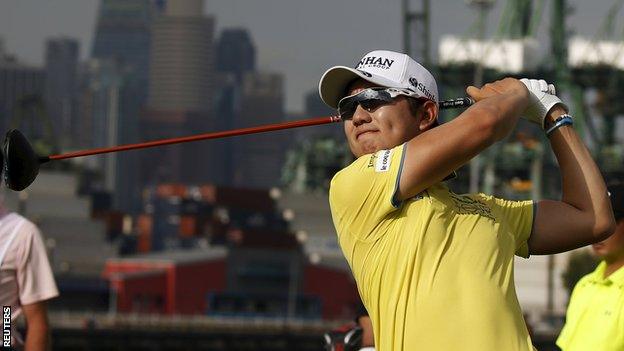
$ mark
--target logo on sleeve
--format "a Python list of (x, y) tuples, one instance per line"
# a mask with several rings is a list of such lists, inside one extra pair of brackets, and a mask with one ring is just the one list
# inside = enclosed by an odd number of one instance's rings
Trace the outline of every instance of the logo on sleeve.
[(391, 162), (391, 158), (392, 150), (382, 150), (377, 153), (377, 156), (375, 168), (376, 172), (385, 172), (389, 170)]

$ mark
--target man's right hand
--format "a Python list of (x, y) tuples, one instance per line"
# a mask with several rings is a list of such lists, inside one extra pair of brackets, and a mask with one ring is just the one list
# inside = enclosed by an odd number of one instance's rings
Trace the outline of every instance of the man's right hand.
[(467, 87), (466, 93), (477, 102), (490, 97), (507, 94), (516, 94), (523, 95), (528, 99), (528, 92), (525, 85), (518, 80), (513, 78), (504, 78), (504, 79), (485, 84), (483, 87), (479, 88), (472, 86)]

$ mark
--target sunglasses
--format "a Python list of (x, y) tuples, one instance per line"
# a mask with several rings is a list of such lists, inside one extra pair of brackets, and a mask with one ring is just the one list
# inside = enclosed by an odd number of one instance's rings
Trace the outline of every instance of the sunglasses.
[(347, 120), (352, 118), (359, 104), (364, 110), (370, 111), (382, 106), (391, 103), (396, 97), (401, 96), (418, 97), (415, 93), (406, 89), (379, 87), (372, 87), (364, 90), (356, 94), (344, 97), (338, 103), (338, 114), (342, 120)]

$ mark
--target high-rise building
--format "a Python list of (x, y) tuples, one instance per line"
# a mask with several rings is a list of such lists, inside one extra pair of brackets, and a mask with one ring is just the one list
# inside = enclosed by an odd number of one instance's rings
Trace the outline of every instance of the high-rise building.
[[(234, 28), (225, 30), (221, 33), (217, 46), (217, 67), (219, 85), (215, 108), (218, 118), (221, 122), (223, 129), (241, 128), (279, 122), (284, 119), (283, 103), (284, 98), (283, 77), (279, 74), (256, 72), (256, 53), (252, 38), (246, 29)], [(221, 164), (224, 176), (222, 184), (240, 187), (265, 188), (279, 185), (282, 166), (284, 162), (284, 150), (292, 133), (285, 131), (268, 134), (260, 134), (229, 138), (216, 145), (222, 154), (226, 155)]]
[(160, 5), (150, 0), (101, 0), (98, 15), (91, 57), (99, 59), (113, 59), (121, 61), (125, 65), (131, 66), (136, 70), (138, 77), (147, 83), (149, 68), (149, 59), (151, 36), (151, 24), (154, 16), (156, 16)]
[(230, 28), (222, 31), (217, 43), (217, 50), (216, 67), (217, 71), (224, 73), (229, 73), (233, 74), (238, 82), (242, 82), (242, 78), (245, 73), (255, 71), (256, 65), (256, 50), (248, 30), (241, 28)]
[(0, 55), (0, 130), (7, 130), (12, 122), (13, 127), (21, 127), (21, 122), (25, 122), (25, 119), (29, 119), (28, 130), (21, 129), (31, 141), (35, 138), (44, 137), (46, 132), (50, 131), (45, 129), (50, 125), (45, 117), (41, 101), (44, 88), (44, 80), (45, 74), (43, 69), (25, 64), (20, 62), (13, 56), (8, 54)]
[(152, 27), (153, 31), (152, 52), (150, 71), (150, 85), (148, 103), (149, 109), (159, 111), (190, 112), (203, 112), (211, 110), (213, 65), (213, 41), (214, 19), (203, 15), (203, 0), (179, 0), (168, 2), (164, 15), (155, 20)]
[[(85, 127), (72, 139), (79, 140), (86, 146), (109, 146), (118, 144), (143, 141), (138, 129), (139, 115), (146, 104), (148, 87), (152, 24), (162, 11), (165, 0), (101, 0), (97, 20), (91, 56), (94, 60), (87, 65), (81, 77), (82, 85), (80, 110), (84, 120), (80, 123)], [(130, 152), (117, 155), (102, 156), (100, 166), (104, 174), (103, 183), (104, 190), (113, 191), (113, 207), (124, 210), (131, 210), (140, 206), (139, 195), (141, 191), (138, 174), (139, 170), (137, 158), (141, 157), (141, 152)], [(89, 134), (92, 138), (85, 138), (83, 134)]]
[(72, 137), (77, 133), (75, 126), (76, 113), (77, 73), (79, 50), (79, 44), (77, 40), (69, 38), (55, 38), (47, 40), (46, 47), (45, 74), (46, 72), (44, 99), (47, 113), (52, 123), (56, 137), (62, 146), (71, 146)]
[[(232, 182), (232, 186), (259, 188), (266, 188), (279, 185), (281, 172), (284, 159), (284, 151), (285, 141), (290, 132), (283, 131), (266, 134), (257, 134), (238, 137), (232, 143), (232, 165), (231, 174), (228, 178)], [(283, 78), (280, 74), (264, 73), (249, 73), (244, 76), (240, 92), (240, 112), (235, 115), (235, 127), (240, 128), (280, 122), (284, 119), (283, 102), (284, 97), (283, 88)]]
[[(155, 20), (152, 29), (149, 95), (146, 112), (142, 116), (141, 123), (142, 139), (149, 140), (207, 132), (218, 128), (219, 124), (213, 117), (212, 108), (214, 81), (213, 64), (214, 58), (213, 37), (214, 19), (203, 15), (203, 0), (178, 0), (167, 2), (164, 13)], [(150, 150), (142, 155), (141, 180), (143, 184), (147, 184), (171, 181), (189, 184), (214, 181), (219, 178), (221, 154), (214, 149), (211, 142), (204, 141)]]
[[(142, 89), (138, 75), (141, 73), (133, 72), (131, 67), (125, 66), (116, 60), (92, 59), (85, 65), (81, 101), (81, 120), (78, 126), (83, 137), (82, 142), (88, 142), (87, 147), (103, 147), (138, 142), (137, 138), (138, 118), (141, 108), (140, 100), (136, 99), (136, 94)], [(138, 181), (137, 152), (132, 152), (106, 154), (94, 159), (101, 174), (101, 182), (96, 185), (98, 191), (105, 191), (112, 194), (113, 208), (127, 212), (135, 212), (140, 204), (140, 190), (136, 185)]]
[[(217, 84), (215, 104), (216, 117), (221, 123), (220, 129), (228, 130), (247, 126), (241, 119), (243, 97), (242, 90), (243, 78), (248, 73), (254, 73), (256, 65), (256, 49), (248, 30), (241, 28), (231, 28), (222, 30), (216, 45), (216, 67), (217, 74), (216, 78)], [(216, 142), (214, 146), (223, 154), (228, 156), (223, 158), (222, 165), (223, 177), (220, 183), (226, 185), (234, 186), (234, 177), (236, 162), (234, 158), (237, 139), (227, 138)]]

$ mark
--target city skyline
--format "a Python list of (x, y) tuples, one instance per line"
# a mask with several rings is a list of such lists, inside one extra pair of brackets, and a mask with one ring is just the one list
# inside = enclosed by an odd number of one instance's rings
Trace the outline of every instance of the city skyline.
[[(313, 3), (301, 3), (282, 0), (268, 0), (261, 3), (238, 0), (207, 0), (204, 13), (216, 17), (215, 37), (225, 28), (239, 27), (248, 29), (258, 48), (258, 70), (285, 74), (286, 111), (299, 113), (303, 110), (305, 94), (314, 89), (322, 72), (332, 64), (349, 64), (367, 51), (379, 48), (401, 50), (402, 44), (400, 17), (400, 1), (384, 2), (369, 0), (355, 2), (347, 1), (336, 3), (326, 0), (320, 0)], [(41, 2), (34, 0), (8, 0), (0, 3), (0, 37), (4, 42), (5, 50), (27, 63), (42, 66), (44, 61), (45, 39), (52, 37), (64, 36), (77, 39), (80, 43), (80, 56), (82, 61), (90, 55), (94, 37), (95, 23), (99, 0)], [(476, 17), (476, 13), (463, 2), (439, 1), (431, 4), (432, 57), (437, 57), (437, 44), (440, 37), (445, 34), (464, 35)], [(568, 18), (568, 25), (573, 34), (594, 37), (613, 1), (601, 0), (589, 3), (575, 0), (568, 3), (576, 10)], [(488, 26), (491, 32), (495, 30), (504, 1), (497, 1), (491, 14)], [(543, 50), (548, 49), (548, 43), (542, 40), (548, 30), (549, 10), (542, 14), (540, 29)], [(374, 30), (363, 30), (357, 22), (358, 18), (370, 19), (369, 23), (376, 24)], [(379, 28), (379, 23), (393, 23), (397, 24)], [(412, 0), (412, 6), (416, 9), (419, 2)], [(621, 22), (616, 31), (621, 32)]]

